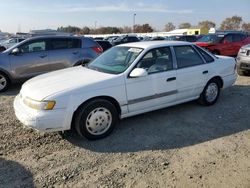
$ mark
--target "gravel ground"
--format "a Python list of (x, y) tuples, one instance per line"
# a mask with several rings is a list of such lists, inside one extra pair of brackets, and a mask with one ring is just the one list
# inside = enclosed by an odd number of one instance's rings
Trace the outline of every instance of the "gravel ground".
[(67, 132), (63, 137), (57, 133), (43, 134), (23, 128), (21, 124), (15, 117), (13, 109), (13, 99), (20, 89), (20, 85), (13, 86), (9, 91), (0, 94), (0, 187), (111, 187), (193, 187), (250, 187), (250, 77), (239, 77), (235, 85), (223, 91), (217, 104), (209, 107), (204, 107), (192, 102), (148, 113), (123, 120), (109, 137), (96, 141), (90, 141), (81, 138), (72, 132)]

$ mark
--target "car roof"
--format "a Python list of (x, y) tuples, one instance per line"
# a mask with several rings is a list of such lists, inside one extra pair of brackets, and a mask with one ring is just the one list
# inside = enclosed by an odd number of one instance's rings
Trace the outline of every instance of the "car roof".
[(46, 35), (42, 36), (37, 36), (29, 38), (30, 39), (48, 39), (53, 38), (51, 39), (56, 38), (78, 38), (78, 39), (82, 38), (86, 38), (87, 37), (79, 36), (72, 36), (58, 35)]
[(146, 49), (147, 48), (154, 48), (166, 46), (173, 46), (186, 45), (190, 45), (193, 43), (181, 41), (142, 41), (144, 42), (140, 42), (128, 43), (119, 45), (117, 46), (133, 47)]

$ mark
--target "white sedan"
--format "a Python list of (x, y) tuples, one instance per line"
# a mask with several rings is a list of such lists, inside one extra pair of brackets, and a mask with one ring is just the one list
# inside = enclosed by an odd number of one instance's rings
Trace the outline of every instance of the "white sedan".
[(237, 77), (236, 71), (236, 66), (234, 58), (222, 56), (215, 56), (191, 43), (171, 41), (151, 41), (149, 42), (142, 42), (125, 44), (114, 47), (104, 53), (85, 67), (79, 66), (49, 73), (34, 78), (24, 83), (19, 94), (15, 98), (14, 105), (15, 113), (18, 119), (25, 125), (40, 131), (48, 132), (69, 130), (75, 128), (79, 134), (89, 139), (98, 139), (107, 136), (114, 128), (119, 119), (120, 119), (182, 103), (198, 99), (199, 102), (205, 105), (213, 105), (217, 100), (221, 90), (233, 85)]

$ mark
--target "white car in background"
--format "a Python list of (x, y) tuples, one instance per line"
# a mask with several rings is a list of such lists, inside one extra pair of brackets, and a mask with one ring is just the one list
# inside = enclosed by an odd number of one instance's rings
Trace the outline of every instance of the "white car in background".
[(150, 41), (125, 44), (114, 47), (107, 51), (97, 58), (86, 67), (80, 66), (53, 72), (36, 77), (26, 82), (22, 87), (20, 93), (15, 99), (14, 104), (15, 113), (18, 119), (25, 125), (40, 131), (50, 132), (55, 131), (63, 131), (75, 128), (79, 134), (89, 139), (97, 139), (105, 137), (112, 131), (118, 120), (124, 118), (182, 103), (198, 99), (203, 105), (213, 105), (217, 100), (221, 90), (233, 85), (237, 77), (235, 59), (230, 57), (219, 56), (215, 56), (195, 45), (187, 42), (165, 41)]
[(23, 38), (11, 38), (6, 40), (2, 42), (1, 42), (0, 46), (5, 47), (3, 48), (7, 49), (23, 41), (24, 40), (26, 39)]

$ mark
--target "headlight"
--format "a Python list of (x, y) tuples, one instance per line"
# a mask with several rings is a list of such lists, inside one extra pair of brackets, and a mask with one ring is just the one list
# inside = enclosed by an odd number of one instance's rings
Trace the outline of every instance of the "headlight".
[(240, 53), (244, 53), (242, 54), (246, 53), (246, 49), (242, 48), (240, 48)]
[(31, 99), (27, 97), (26, 96), (23, 100), (23, 103), (31, 108), (38, 110), (52, 110), (54, 107), (56, 103), (55, 101), (38, 101)]

